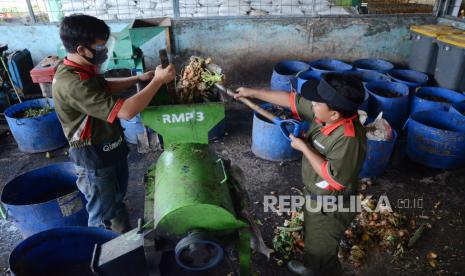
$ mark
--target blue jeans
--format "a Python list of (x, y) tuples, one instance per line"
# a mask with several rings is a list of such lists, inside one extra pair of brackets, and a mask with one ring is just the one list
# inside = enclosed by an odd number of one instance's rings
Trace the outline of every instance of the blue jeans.
[(84, 195), (87, 201), (86, 208), (89, 215), (88, 226), (99, 227), (108, 227), (110, 224), (110, 220), (114, 218), (118, 213), (123, 211), (125, 207), (123, 201), (127, 190), (128, 180), (128, 168), (127, 159), (125, 158), (114, 165), (99, 169), (89, 169), (75, 165), (78, 178), (76, 183), (79, 189)]

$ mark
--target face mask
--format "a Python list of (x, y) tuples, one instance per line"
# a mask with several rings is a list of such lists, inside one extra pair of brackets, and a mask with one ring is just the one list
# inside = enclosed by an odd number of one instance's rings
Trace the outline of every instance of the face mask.
[(92, 58), (89, 58), (85, 56), (83, 56), (87, 61), (95, 65), (99, 65), (105, 62), (108, 57), (107, 52), (108, 54), (108, 50), (106, 46), (98, 45), (97, 44), (96, 49), (94, 49), (90, 47), (86, 47), (88, 50), (92, 52), (93, 56)]

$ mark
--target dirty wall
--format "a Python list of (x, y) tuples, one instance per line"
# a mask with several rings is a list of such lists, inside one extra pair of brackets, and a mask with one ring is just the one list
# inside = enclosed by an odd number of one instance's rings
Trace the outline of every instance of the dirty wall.
[(283, 59), (299, 59), (308, 61), (313, 59), (329, 57), (342, 59), (348, 61), (366, 57), (383, 58), (401, 65), (406, 64), (410, 51), (410, 42), (409, 25), (435, 23), (437, 18), (427, 15), (382, 15), (375, 16), (330, 16), (315, 18), (296, 17), (288, 18), (240, 18), (203, 20), (183, 19), (175, 21), (174, 28), (174, 40), (176, 51), (180, 56), (179, 60), (185, 60), (191, 54), (209, 55), (224, 67), (231, 82), (247, 82), (251, 79), (257, 82), (265, 82), (269, 80), (273, 64)]
[[(410, 52), (409, 25), (433, 23), (438, 19), (429, 15), (388, 15), (362, 16), (347, 16), (299, 17), (219, 17), (196, 19), (179, 19), (173, 21), (172, 43), (178, 64), (184, 61), (192, 54), (209, 55), (224, 68), (230, 82), (234, 83), (251, 82), (267, 82), (270, 76), (273, 64), (282, 59), (295, 59), (308, 60), (327, 57), (339, 58), (348, 61), (364, 57), (373, 57), (382, 58), (404, 65)], [(55, 54), (59, 40), (57, 24), (28, 26), (11, 24), (0, 25), (4, 44), (8, 43), (11, 49), (27, 48), (31, 51), (35, 65), (44, 56)], [(157, 49), (166, 47), (164, 31), (145, 44), (142, 49), (146, 57), (146, 66), (152, 68), (159, 62)], [(113, 31), (120, 31), (128, 22), (108, 22)]]

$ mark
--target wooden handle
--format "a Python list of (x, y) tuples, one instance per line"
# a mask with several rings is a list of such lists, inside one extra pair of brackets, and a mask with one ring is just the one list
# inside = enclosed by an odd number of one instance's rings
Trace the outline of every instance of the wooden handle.
[[(174, 81), (172, 81), (166, 84), (167, 85), (168, 95), (170, 95), (170, 102), (171, 104), (175, 104), (176, 100), (176, 89)], [(165, 68), (170, 64), (169, 61), (166, 49), (161, 49), (163, 50), (159, 50), (159, 55), (162, 67), (163, 68)]]
[[(272, 122), (276, 116), (268, 111), (262, 108), (258, 105), (247, 98), (243, 97), (241, 97), (236, 100), (240, 101), (253, 110)], [(228, 96), (233, 97), (236, 93), (230, 90), (219, 84), (215, 84), (216, 87), (220, 90), (228, 95)]]
[(169, 64), (169, 61), (166, 49), (161, 49), (163, 50), (159, 50), (159, 55), (162, 67), (162, 68), (166, 68)]

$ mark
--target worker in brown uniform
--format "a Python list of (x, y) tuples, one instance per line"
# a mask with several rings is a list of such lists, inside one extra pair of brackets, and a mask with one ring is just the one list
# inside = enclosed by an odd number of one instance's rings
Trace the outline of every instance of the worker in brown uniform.
[[(87, 201), (86, 208), (89, 214), (88, 225), (96, 227), (106, 227), (118, 232), (127, 232), (130, 228), (128, 215), (123, 201), (126, 193), (128, 181), (128, 165), (127, 160), (128, 148), (124, 140), (119, 118), (129, 120), (143, 110), (150, 102), (162, 85), (174, 79), (176, 70), (172, 64), (165, 69), (159, 66), (154, 70), (141, 75), (117, 80), (105, 80), (98, 72), (98, 66), (106, 60), (108, 51), (106, 44), (111, 31), (105, 22), (94, 17), (85, 15), (73, 15), (64, 18), (60, 27), (60, 37), (67, 52), (66, 56), (62, 64), (57, 68), (52, 85), (52, 91), (56, 112), (70, 146), (69, 152), (70, 158), (75, 164), (78, 176), (77, 185), (80, 191), (84, 194)], [(117, 99), (114, 94), (126, 90), (140, 81), (149, 82), (146, 87), (128, 99)]]
[(293, 260), (288, 263), (289, 270), (299, 275), (341, 275), (343, 272), (337, 256), (340, 241), (344, 232), (356, 214), (355, 209), (348, 212), (339, 211), (325, 212), (322, 204), (317, 204), (319, 199), (323, 203), (325, 196), (338, 196), (337, 200), (341, 200), (344, 207), (349, 206), (350, 196), (356, 196), (358, 188), (358, 175), (364, 161), (366, 149), (366, 135), (365, 130), (358, 119), (358, 106), (362, 103), (364, 96), (364, 87), (360, 81), (339, 73), (329, 73), (323, 75), (320, 81), (308, 81), (302, 86), (301, 94), (273, 91), (258, 90), (240, 87), (237, 91), (236, 98), (243, 97), (255, 98), (285, 107), (289, 107), (296, 118), (311, 122), (311, 126), (303, 138), (298, 138), (291, 135), (291, 146), (303, 153), (302, 166), (302, 177), (305, 188), (307, 205), (313, 208), (304, 208), (305, 240), (304, 263)]

